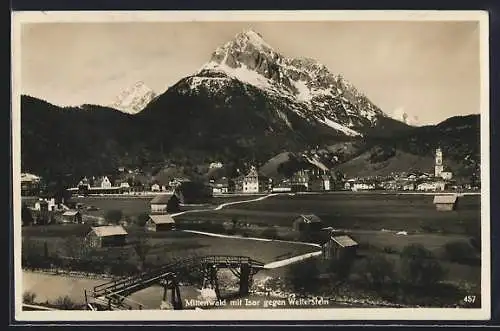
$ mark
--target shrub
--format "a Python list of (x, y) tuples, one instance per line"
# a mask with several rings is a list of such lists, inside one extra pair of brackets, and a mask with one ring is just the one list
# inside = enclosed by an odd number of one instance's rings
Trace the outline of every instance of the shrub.
[(76, 304), (73, 302), (69, 296), (64, 296), (56, 299), (56, 300), (53, 305), (60, 309), (65, 310), (71, 310), (76, 308)]
[(441, 281), (446, 274), (446, 272), (439, 262), (434, 259), (432, 252), (431, 252), (420, 244), (411, 244), (404, 248), (401, 253), (401, 260), (402, 274), (404, 281), (411, 285), (422, 286), (427, 286), (434, 285)]
[(384, 252), (388, 254), (392, 254), (397, 253), (397, 249), (396, 251), (392, 246), (385, 246), (383, 249)]
[(360, 275), (366, 282), (370, 286), (377, 289), (381, 288), (385, 285), (393, 282), (396, 280), (395, 263), (391, 260), (382, 255), (375, 255), (367, 258), (362, 262), (361, 267)]
[(300, 293), (314, 292), (318, 287), (319, 270), (315, 260), (310, 259), (303, 262), (292, 264), (288, 270), (287, 274), (287, 278), (293, 290)]
[(33, 223), (33, 217), (31, 211), (27, 206), (27, 205), (23, 203), (21, 212), (22, 224), (23, 226), (28, 225), (32, 225)]
[(121, 220), (123, 216), (123, 212), (120, 210), (110, 210), (106, 212), (106, 217), (105, 215), (106, 220), (110, 221), (115, 223)]
[(327, 269), (331, 276), (331, 279), (334, 280), (344, 281), (349, 277), (353, 264), (353, 259), (349, 258), (343, 258), (339, 259), (332, 259), (328, 262)]
[(476, 260), (477, 255), (475, 250), (468, 242), (460, 241), (453, 241), (455, 242), (450, 242), (444, 245), (444, 254), (445, 258), (453, 262), (463, 263), (467, 263)]
[(149, 214), (147, 213), (141, 213), (141, 214), (137, 216), (136, 223), (139, 226), (145, 226), (145, 225), (149, 218)]
[(265, 238), (272, 239), (276, 239), (280, 238), (278, 236), (277, 230), (274, 228), (270, 227), (265, 229), (261, 232), (261, 236)]
[(35, 302), (36, 294), (33, 292), (29, 291), (25, 291), (23, 294), (23, 303), (29, 304), (33, 304)]

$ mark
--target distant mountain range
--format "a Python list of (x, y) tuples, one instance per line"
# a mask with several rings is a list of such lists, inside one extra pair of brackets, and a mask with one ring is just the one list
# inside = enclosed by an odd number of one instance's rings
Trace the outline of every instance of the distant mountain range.
[(121, 93), (116, 100), (110, 107), (114, 108), (128, 114), (135, 114), (141, 111), (157, 96), (156, 93), (143, 82), (142, 81), (135, 84)]
[[(290, 59), (278, 53), (256, 32), (249, 30), (239, 34), (232, 40), (216, 49), (208, 62), (192, 75), (183, 78), (159, 96), (142, 82), (126, 90), (112, 107), (89, 105), (62, 108), (29, 96), (21, 96), (22, 125), (22, 169), (50, 178), (75, 177), (112, 172), (120, 166), (139, 167), (155, 172), (166, 164), (179, 164), (193, 168), (197, 165), (219, 160), (236, 168), (243, 168), (250, 163), (262, 166), (273, 173), (282, 171), (286, 166), (271, 160), (287, 159), (276, 155), (289, 155), (295, 161), (306, 158), (308, 164), (321, 163), (327, 167), (342, 170), (353, 174), (415, 166), (419, 165), (396, 160), (402, 156), (413, 155), (432, 159), (434, 149), (439, 145), (459, 173), (479, 160), (479, 115), (452, 118), (435, 126), (413, 127), (386, 114), (342, 76), (333, 74), (324, 66), (311, 59)], [(376, 171), (371, 168), (375, 162), (379, 165)], [(429, 167), (428, 161), (418, 167)]]

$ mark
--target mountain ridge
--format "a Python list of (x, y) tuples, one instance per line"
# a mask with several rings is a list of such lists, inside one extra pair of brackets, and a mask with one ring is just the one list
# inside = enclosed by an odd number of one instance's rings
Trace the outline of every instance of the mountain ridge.
[[(478, 126), (469, 126), (458, 136), (451, 134), (447, 139), (446, 130), (454, 125), (424, 127), (420, 129), (391, 118), (341, 75), (334, 75), (323, 65), (312, 59), (289, 59), (277, 52), (255, 31), (245, 31), (215, 50), (207, 62), (191, 75), (182, 78), (163, 93), (151, 97), (150, 89), (140, 84), (130, 93), (141, 111), (125, 111), (114, 108), (95, 105), (84, 105), (77, 107), (59, 107), (29, 96), (21, 96), (22, 126), (22, 166), (29, 170), (54, 176), (70, 175), (76, 177), (93, 173), (107, 173), (123, 165), (141, 168), (173, 162), (191, 165), (220, 161), (240, 167), (248, 163), (263, 164), (278, 154), (286, 152), (299, 155), (308, 150), (355, 142), (360, 152), (380, 146), (383, 151), (394, 149), (420, 154), (429, 154), (435, 143), (448, 139), (457, 151), (466, 155), (466, 147), (478, 141), (474, 133)], [(346, 156), (325, 153), (327, 157), (337, 156), (337, 161), (324, 161), (331, 167), (338, 166), (338, 160), (349, 161)], [(467, 137), (470, 141), (460, 145), (460, 135)], [(145, 95), (151, 98), (140, 98)]]

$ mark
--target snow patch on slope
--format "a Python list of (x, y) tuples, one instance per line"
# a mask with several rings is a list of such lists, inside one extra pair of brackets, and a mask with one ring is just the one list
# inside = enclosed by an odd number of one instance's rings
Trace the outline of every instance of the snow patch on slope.
[(327, 118), (322, 119), (324, 118), (317, 117), (317, 120), (326, 125), (338, 131), (340, 131), (347, 135), (352, 136), (358, 136), (363, 137), (361, 136), (363, 135), (356, 131), (346, 127)]
[(303, 155), (306, 159), (307, 161), (313, 165), (314, 165), (320, 169), (326, 172), (330, 171), (329, 170), (325, 165), (315, 158), (311, 158), (310, 156), (304, 155)]
[(274, 89), (274, 88), (269, 80), (255, 71), (250, 69), (245, 65), (241, 63), (241, 67), (235, 68), (230, 67), (226, 65), (224, 61), (220, 64), (215, 62), (210, 62), (205, 65), (201, 68), (199, 72), (206, 70), (211, 70), (225, 73), (226, 75), (264, 90)]
[(302, 102), (311, 100), (312, 96), (311, 91), (307, 86), (305, 82), (300, 80), (298, 81), (292, 81), (294, 84), (298, 91), (297, 99)]

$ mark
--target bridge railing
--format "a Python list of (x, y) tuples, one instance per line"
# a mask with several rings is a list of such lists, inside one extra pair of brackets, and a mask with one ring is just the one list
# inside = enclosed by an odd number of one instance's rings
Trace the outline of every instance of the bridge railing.
[(105, 295), (112, 293), (117, 293), (138, 284), (145, 284), (165, 276), (169, 273), (174, 273), (183, 268), (189, 268), (194, 265), (205, 264), (249, 264), (253, 267), (261, 267), (265, 264), (245, 256), (215, 255), (213, 256), (195, 257), (173, 262), (152, 270), (145, 271), (137, 275), (129, 276), (104, 283), (94, 287), (94, 297)]

